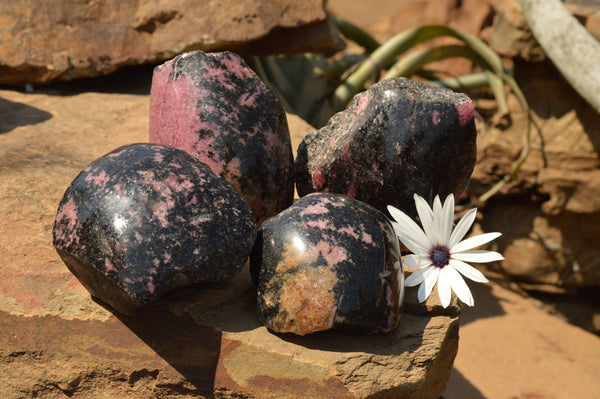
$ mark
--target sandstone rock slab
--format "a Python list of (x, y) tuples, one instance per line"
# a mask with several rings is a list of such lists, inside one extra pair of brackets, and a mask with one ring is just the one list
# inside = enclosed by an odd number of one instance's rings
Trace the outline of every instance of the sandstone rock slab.
[(30, 1), (10, 0), (0, 3), (0, 84), (38, 84), (52, 81), (104, 75), (124, 66), (164, 61), (182, 52), (195, 49), (204, 51), (231, 50), (249, 55), (313, 51), (333, 52), (343, 47), (341, 40), (328, 22), (320, 0), (303, 1), (293, 0), (273, 2), (264, 0), (224, 1), (199, 1), (159, 2), (150, 0), (136, 1), (113, 0), (100, 2), (77, 0), (68, 3), (58, 0), (46, 1), (35, 6)]
[[(207, 283), (170, 293), (138, 317), (115, 315), (91, 300), (89, 294), (62, 263), (51, 244), (52, 221), (63, 192), (76, 174), (93, 160), (121, 145), (144, 141), (147, 137), (149, 96), (87, 93), (70, 96), (55, 96), (41, 93), (28, 95), (1, 89), (0, 97), (8, 101), (26, 105), (21, 122), (11, 124), (0, 137), (0, 230), (2, 256), (0, 274), (0, 396), (10, 398), (37, 396), (50, 397), (157, 397), (278, 398), (308, 397), (366, 398), (370, 396), (439, 398), (444, 389), (458, 345), (458, 317), (454, 315), (404, 314), (397, 331), (358, 338), (331, 334), (293, 338), (269, 333), (257, 320), (254, 288), (247, 268), (236, 278), (218, 284)], [(39, 124), (32, 109), (49, 113), (52, 117)]]

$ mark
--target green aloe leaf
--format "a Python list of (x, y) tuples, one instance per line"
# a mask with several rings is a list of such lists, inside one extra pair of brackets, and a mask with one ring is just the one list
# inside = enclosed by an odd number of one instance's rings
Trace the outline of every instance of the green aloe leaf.
[(408, 30), (398, 34), (375, 50), (366, 61), (338, 87), (334, 94), (334, 107), (336, 111), (343, 109), (355, 94), (363, 90), (366, 84), (375, 74), (379, 68), (390, 68), (398, 56), (413, 47), (437, 37), (448, 36), (461, 40), (479, 56), (481, 61), (487, 64), (485, 69), (490, 69), (499, 76), (505, 76), (501, 60), (484, 42), (475, 36), (461, 30), (441, 25), (427, 25), (421, 27)]
[(506, 95), (502, 78), (492, 72), (490, 64), (485, 60), (472, 48), (465, 45), (460, 45), (452, 44), (450, 45), (443, 45), (416, 51), (403, 57), (391, 67), (382, 79), (385, 79), (402, 76), (409, 77), (415, 74), (426, 65), (432, 62), (455, 57), (460, 57), (470, 60), (485, 69), (486, 79), (497, 101), (500, 114), (505, 115), (509, 113)]
[(368, 52), (370, 53), (376, 50), (381, 45), (378, 41), (369, 34), (357, 26), (348, 21), (335, 16), (330, 16), (330, 18), (342, 34), (346, 38), (353, 41), (362, 47)]

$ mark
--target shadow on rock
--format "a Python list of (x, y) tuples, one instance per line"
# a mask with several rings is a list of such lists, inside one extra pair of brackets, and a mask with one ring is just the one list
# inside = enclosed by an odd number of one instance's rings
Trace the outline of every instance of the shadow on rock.
[(447, 384), (445, 394), (439, 399), (469, 398), (470, 399), (485, 399), (485, 396), (455, 368), (453, 368), (451, 374), (450, 379)]
[(21, 103), (13, 102), (0, 98), (0, 134), (7, 133), (20, 126), (33, 125), (38, 124), (52, 118), (52, 114), (46, 111)]
[[(498, 298), (493, 295), (491, 286), (487, 284), (471, 283), (467, 282), (475, 300), (475, 306), (471, 307), (465, 306), (462, 310), (460, 318), (460, 324), (463, 326), (475, 320), (501, 316), (506, 313), (505, 312), (500, 303)], [(500, 280), (495, 282), (501, 283)]]
[(432, 322), (444, 319), (443, 323), (455, 324), (452, 319), (456, 319), (456, 317), (439, 316), (404, 313), (397, 329), (390, 333), (381, 333), (369, 335), (356, 335), (344, 334), (337, 331), (330, 330), (303, 336), (291, 334), (274, 334), (283, 340), (313, 350), (336, 352), (362, 352), (387, 356), (413, 352), (419, 350), (425, 341), (432, 338), (427, 335), (433, 332)]
[[(130, 315), (121, 314), (95, 298), (97, 303), (107, 309), (159, 356), (194, 386), (195, 390), (178, 393), (212, 396), (215, 383), (215, 377), (221, 351), (223, 332), (242, 332), (261, 327), (256, 315), (256, 303), (254, 289), (251, 283), (247, 266), (239, 277), (219, 282), (202, 282), (175, 290), (135, 313)], [(185, 388), (178, 385), (175, 390)]]
[(128, 66), (108, 75), (92, 78), (85, 78), (62, 82), (56, 82), (43, 86), (35, 87), (36, 92), (52, 95), (65, 96), (75, 95), (88, 92), (129, 94), (138, 95), (149, 95), (151, 86), (154, 64), (145, 64), (147, 65)]
[(161, 302), (150, 306), (146, 309), (132, 316), (125, 315), (113, 312), (116, 317), (146, 344), (197, 389), (192, 392), (186, 392), (201, 395), (212, 394), (213, 390), (216, 370), (220, 352), (222, 332), (212, 327), (198, 325), (186, 312), (180, 316), (174, 315), (168, 308), (168, 304)]

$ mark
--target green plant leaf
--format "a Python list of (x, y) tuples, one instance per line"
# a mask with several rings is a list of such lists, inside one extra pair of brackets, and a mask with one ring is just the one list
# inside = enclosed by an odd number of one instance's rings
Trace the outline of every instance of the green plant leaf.
[(346, 38), (353, 41), (365, 49), (366, 51), (370, 53), (376, 50), (381, 45), (378, 41), (365, 31), (350, 22), (335, 16), (330, 16), (330, 18), (342, 34)]
[(405, 31), (395, 36), (374, 51), (367, 60), (363, 61), (359, 68), (346, 79), (336, 90), (334, 94), (334, 107), (335, 111), (343, 110), (354, 95), (363, 90), (365, 85), (375, 74), (378, 67), (385, 69), (391, 67), (397, 57), (409, 49), (437, 37), (448, 36), (456, 38), (462, 41), (479, 56), (481, 62), (485, 63), (485, 69), (490, 69), (499, 76), (503, 76), (504, 72), (501, 60), (484, 42), (475, 36), (461, 30), (441, 25), (427, 25)]

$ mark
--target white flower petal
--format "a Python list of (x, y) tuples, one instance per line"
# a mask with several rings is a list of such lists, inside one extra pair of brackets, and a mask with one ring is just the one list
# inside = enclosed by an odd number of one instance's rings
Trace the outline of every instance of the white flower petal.
[(428, 269), (420, 269), (413, 273), (405, 279), (405, 286), (409, 287), (413, 287), (418, 285), (422, 283), (424, 280), (425, 276), (424, 276)]
[(434, 217), (433, 212), (429, 205), (423, 198), (416, 194), (415, 193), (414, 199), (417, 212), (425, 233), (429, 239), (430, 243), (435, 243), (436, 236), (435, 233), (435, 221)]
[[(405, 237), (421, 248), (417, 251), (415, 251), (416, 248), (408, 248), (415, 253), (418, 252), (426, 253), (431, 244), (429, 239), (423, 230), (406, 214), (393, 206), (389, 205), (387, 208), (390, 214), (396, 222), (392, 222), (396, 235), (401, 239)], [(403, 240), (404, 244), (408, 246)]]
[(433, 268), (426, 268), (424, 274), (424, 280), (419, 288), (418, 293), (418, 299), (421, 303), (427, 300), (431, 293), (437, 281), (440, 272), (440, 268), (431, 267)]
[(397, 222), (391, 221), (392, 225), (397, 236), (408, 249), (412, 252), (416, 254), (426, 254), (427, 250), (420, 245), (419, 243), (412, 239), (405, 236), (398, 236), (399, 231), (401, 231), (401, 227), (399, 227)]
[(463, 275), (471, 280), (476, 282), (485, 283), (489, 282), (485, 276), (478, 270), (472, 266), (464, 262), (457, 259), (451, 259), (449, 265), (449, 266), (455, 269)]
[(473, 208), (466, 213), (460, 220), (457, 224), (452, 233), (449, 240), (448, 245), (451, 248), (455, 246), (466, 234), (469, 230), (475, 220), (477, 209)]
[(474, 306), (474, 300), (469, 288), (461, 276), (454, 268), (450, 267), (446, 267), (444, 270), (445, 275), (448, 280), (451, 287), (461, 301), (466, 304), (470, 306)]
[(445, 244), (447, 245), (451, 236), (454, 218), (454, 197), (451, 193), (446, 199), (442, 208), (442, 214), (439, 221), (440, 244)]
[(424, 268), (433, 264), (428, 257), (421, 255), (404, 255), (404, 263), (406, 267), (415, 270)]
[(426, 291), (427, 289), (427, 285), (424, 283), (422, 283), (419, 287), (417, 295), (419, 303), (425, 302), (429, 296)]
[(494, 232), (492, 233), (487, 233), (474, 236), (462, 241), (455, 245), (450, 248), (452, 253), (456, 253), (468, 250), (480, 246), (489, 242), (502, 235), (498, 232)]
[(473, 251), (468, 251), (456, 253), (451, 254), (451, 258), (461, 260), (467, 262), (483, 263), (495, 261), (504, 260), (504, 258), (500, 253), (492, 251), (480, 250), (471, 250)]
[(433, 210), (433, 237), (435, 245), (440, 245), (445, 244), (443, 241), (442, 231), (441, 229), (443, 217), (443, 209), (441, 201), (437, 194), (434, 199), (432, 210)]
[(399, 237), (400, 241), (412, 252), (416, 254), (420, 254), (423, 255), (426, 253), (425, 250), (414, 241), (409, 239), (406, 237)]
[(446, 274), (446, 268), (442, 268), (439, 273), (438, 280), (437, 278), (438, 294), (442, 305), (445, 309), (450, 304), (451, 298), (451, 291), (450, 282)]

